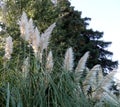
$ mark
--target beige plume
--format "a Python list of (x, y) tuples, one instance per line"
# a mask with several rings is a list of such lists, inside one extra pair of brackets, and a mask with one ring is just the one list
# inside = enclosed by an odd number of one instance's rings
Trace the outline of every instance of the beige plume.
[(64, 69), (68, 71), (72, 71), (73, 69), (73, 52), (72, 48), (68, 48), (65, 55), (64, 64)]
[(27, 35), (29, 44), (33, 44), (32, 43), (35, 33), (35, 29), (34, 31), (35, 26), (34, 26), (32, 18), (30, 18), (28, 22), (28, 37)]
[(53, 58), (52, 51), (50, 51), (48, 55), (47, 60), (46, 67), (47, 71), (51, 72), (53, 68)]
[(7, 59), (10, 59), (11, 57), (11, 55), (13, 51), (13, 46), (12, 37), (10, 36), (6, 38), (5, 51), (5, 56), (3, 56)]
[(22, 67), (22, 74), (24, 78), (26, 78), (28, 74), (29, 70), (29, 58), (27, 57), (24, 61)]
[(40, 34), (37, 27), (36, 27), (34, 31), (34, 35), (32, 37), (32, 41), (31, 39), (32, 43), (32, 47), (34, 51), (35, 55), (38, 51), (39, 46), (40, 42)]
[(47, 48), (49, 41), (49, 39), (53, 30), (56, 25), (56, 23), (53, 23), (53, 24), (49, 26), (47, 30), (45, 30), (45, 32), (41, 34), (40, 41), (40, 48), (41, 52), (45, 49)]
[(103, 79), (102, 69), (100, 65), (98, 65), (100, 64), (96, 65), (89, 71), (83, 84), (91, 85), (92, 87), (92, 88), (96, 89), (99, 84), (100, 84)]
[(51, 36), (51, 34), (53, 30), (56, 25), (56, 23), (54, 23), (48, 27), (45, 31), (45, 32), (41, 34), (40, 38), (39, 49), (39, 54), (38, 54), (40, 62), (42, 62), (42, 57), (44, 48), (45, 49), (47, 49), (49, 42), (49, 40)]
[(111, 81), (113, 81), (114, 76), (116, 73), (116, 71), (112, 70), (114, 71), (112, 71), (108, 74), (106, 75), (102, 81), (101, 87), (105, 90), (109, 90), (108, 89), (111, 85)]
[(21, 37), (25, 40), (27, 41), (29, 37), (28, 32), (28, 19), (26, 13), (23, 11), (22, 15), (19, 22), (20, 29)]
[(78, 80), (80, 79), (82, 75), (84, 70), (85, 70), (87, 60), (89, 56), (89, 52), (86, 52), (79, 61), (77, 66), (75, 70), (76, 77), (76, 81), (80, 81)]
[(84, 92), (86, 95), (87, 93), (87, 92), (89, 89), (90, 86), (92, 89), (92, 97), (94, 98), (95, 96), (96, 99), (100, 97), (103, 90), (102, 90), (100, 86), (102, 82), (103, 78), (102, 69), (102, 67), (98, 64), (96, 65), (88, 72), (86, 73), (88, 73), (83, 83), (84, 88), (83, 86)]

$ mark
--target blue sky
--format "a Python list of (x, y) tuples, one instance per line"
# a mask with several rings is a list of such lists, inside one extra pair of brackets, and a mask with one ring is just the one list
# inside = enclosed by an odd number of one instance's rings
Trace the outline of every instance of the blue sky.
[(103, 40), (106, 41), (111, 41), (112, 43), (112, 45), (108, 47), (108, 50), (114, 53), (113, 54), (112, 60), (118, 60), (120, 64), (120, 37), (119, 39), (120, 33), (120, 26), (119, 28), (120, 24), (120, 0), (68, 0), (70, 1), (72, 6), (75, 6), (75, 9), (81, 11), (82, 11), (82, 17), (89, 17), (93, 20), (90, 21), (90, 26), (88, 26), (94, 30), (103, 31), (104, 33)]

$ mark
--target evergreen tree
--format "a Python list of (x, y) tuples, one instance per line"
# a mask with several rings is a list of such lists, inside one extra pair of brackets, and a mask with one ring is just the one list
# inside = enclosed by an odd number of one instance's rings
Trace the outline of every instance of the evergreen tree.
[(57, 32), (52, 36), (51, 41), (51, 49), (55, 51), (54, 53), (58, 55), (56, 56), (62, 56), (65, 52), (65, 50), (69, 47), (73, 47), (73, 50), (75, 54), (75, 62), (77, 63), (79, 59), (86, 51), (90, 51), (90, 57), (87, 64), (88, 67), (91, 68), (95, 65), (98, 64), (100, 64), (104, 70), (112, 70), (113, 68), (117, 68), (118, 62), (116, 61), (112, 61), (111, 58), (113, 54), (113, 53), (107, 50), (107, 47), (112, 43), (101, 40), (103, 36), (103, 32), (95, 31), (94, 31), (91, 29), (87, 29), (88, 24), (89, 25), (88, 21), (91, 19), (86, 17), (84, 18), (81, 17), (81, 12), (74, 10), (74, 8), (70, 6), (70, 2), (67, 1), (69, 0), (61, 0), (60, 4), (59, 5), (61, 8), (60, 14), (64, 16), (62, 18), (58, 20), (56, 30), (57, 28)]
[(100, 64), (104, 70), (110, 71), (108, 70), (113, 70), (113, 68), (117, 68), (118, 62), (116, 61), (112, 61), (111, 58), (113, 54), (113, 53), (107, 50), (107, 48), (110, 44), (111, 46), (111, 42), (107, 42), (100, 39), (103, 37), (103, 32), (95, 31), (94, 31), (91, 29), (87, 29), (87, 31), (83, 31), (82, 34), (86, 39), (87, 37), (87, 45), (85, 47), (85, 51), (86, 49), (90, 51), (90, 57), (88, 63), (89, 64), (91, 65), (88, 66), (92, 67), (93, 66), (92, 64)]
[(19, 29), (17, 23), (23, 11), (27, 13), (29, 18), (33, 18), (34, 24), (38, 27), (40, 32), (42, 33), (48, 26), (54, 22), (56, 22), (56, 27), (53, 32), (52, 37), (50, 41), (50, 48), (53, 52), (54, 56), (57, 56), (57, 58), (61, 58), (65, 53), (65, 50), (70, 47), (73, 47), (73, 50), (75, 54), (75, 58), (74, 58), (76, 63), (75, 66), (80, 58), (86, 51), (90, 51), (90, 57), (87, 64), (88, 67), (91, 68), (96, 64), (101, 64), (104, 70), (112, 70), (113, 68), (117, 68), (118, 64), (118, 62), (116, 61), (112, 61), (111, 58), (113, 54), (113, 53), (107, 50), (107, 48), (111, 43), (112, 42), (107, 42), (100, 39), (103, 37), (103, 32), (95, 31), (91, 30), (93, 29), (89, 29), (86, 27), (90, 24), (87, 22), (91, 19), (86, 17), (84, 18), (81, 17), (82, 12), (74, 10), (74, 7), (70, 6), (70, 2), (67, 0), (56, 0), (58, 1), (56, 6), (52, 4), (51, 0), (10, 0), (12, 1), (7, 1), (6, 4), (5, 19), (4, 24), (5, 22), (7, 33), (17, 40), (20, 34)]

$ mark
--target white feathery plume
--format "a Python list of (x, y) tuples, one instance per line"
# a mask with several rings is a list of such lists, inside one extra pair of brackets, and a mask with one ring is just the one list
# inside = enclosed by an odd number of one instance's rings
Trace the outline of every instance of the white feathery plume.
[(79, 61), (77, 66), (75, 72), (79, 72), (84, 70), (85, 69), (87, 60), (89, 56), (89, 52), (86, 52)]
[(68, 71), (72, 71), (73, 69), (73, 52), (72, 48), (68, 48), (65, 55), (64, 64), (64, 69)]
[(45, 49), (47, 48), (49, 41), (49, 39), (53, 30), (56, 25), (56, 23), (53, 23), (53, 24), (49, 26), (47, 30), (45, 30), (45, 32), (41, 34), (40, 41), (40, 48), (41, 52)]
[(49, 39), (53, 30), (56, 25), (56, 23), (54, 23), (48, 27), (45, 31), (45, 32), (41, 34), (40, 38), (39, 49), (39, 54), (38, 52), (39, 56), (38, 54), (40, 62), (42, 62), (42, 57), (44, 48), (45, 49), (47, 49), (49, 43)]
[(6, 20), (7, 10), (5, 1), (0, 1), (0, 7), (2, 10), (2, 15), (0, 17), (2, 22), (6, 24)]
[(46, 89), (47, 88), (49, 84), (50, 80), (49, 75), (50, 77), (50, 73), (51, 73), (53, 69), (53, 63), (54, 65), (53, 60), (53, 58), (52, 51), (50, 51), (47, 57), (47, 60), (45, 61), (47, 61), (45, 66), (46, 68), (46, 72), (44, 72), (48, 75), (44, 78), (45, 84)]
[(51, 72), (53, 68), (53, 56), (51, 50), (48, 55), (47, 60), (46, 67), (47, 71)]
[(80, 81), (79, 80), (81, 77), (86, 66), (86, 63), (89, 56), (89, 52), (86, 52), (79, 61), (77, 66), (75, 70), (76, 77), (76, 81)]
[(11, 55), (13, 51), (13, 46), (12, 37), (10, 36), (6, 38), (5, 51), (5, 56), (3, 56), (7, 59), (10, 59), (11, 57)]
[(23, 77), (27, 77), (28, 72), (29, 68), (29, 58), (27, 57), (24, 61), (22, 67), (22, 73)]
[(32, 47), (34, 51), (35, 55), (38, 51), (40, 40), (40, 34), (37, 27), (36, 27), (34, 31), (34, 35), (32, 37)]
[(51, 2), (55, 5), (53, 6), (57, 6), (57, 0), (51, 0)]
[(84, 91), (86, 94), (89, 89), (89, 87), (92, 87), (92, 91), (94, 91), (94, 93), (92, 93), (92, 97), (97, 97), (95, 98), (102, 96), (100, 94), (102, 93), (98, 93), (101, 91), (96, 91), (102, 88), (100, 86), (103, 79), (102, 69), (100, 65), (98, 64), (94, 66), (88, 73), (84, 82), (83, 83), (84, 88), (83, 86), (84, 90)]
[(30, 18), (28, 22), (28, 40), (30, 45), (32, 42), (32, 41), (34, 34), (35, 31), (34, 30), (35, 27), (34, 26), (32, 18)]
[(112, 85), (111, 82), (113, 81), (114, 77), (114, 76), (116, 73), (116, 71), (112, 70), (114, 71), (111, 71), (108, 75), (107, 73), (107, 77), (106, 75), (102, 81), (101, 86), (104, 90), (108, 90), (108, 88)]
[(118, 98), (113, 94), (112, 94), (109, 92), (103, 92), (102, 98), (100, 98), (104, 100), (102, 101), (108, 101), (112, 104), (113, 104), (117, 107), (120, 105), (120, 103), (119, 98)]
[[(97, 99), (100, 101), (96, 103), (94, 107), (104, 107), (105, 103), (103, 102), (110, 102), (110, 103), (115, 105), (115, 107), (118, 107), (120, 102), (119, 103), (119, 98), (117, 97), (113, 94), (109, 92), (103, 92), (100, 98), (101, 99)], [(95, 100), (96, 100), (96, 99), (95, 98)]]
[(28, 32), (28, 19), (26, 14), (23, 10), (23, 13), (20, 19), (19, 23), (21, 36), (23, 39), (27, 41), (29, 37)]
[(93, 87), (91, 88), (95, 88), (96, 87), (102, 82), (103, 78), (102, 69), (100, 65), (98, 64), (94, 66), (88, 73), (84, 82), (84, 84), (92, 85)]
[(112, 103), (114, 101), (112, 100), (117, 101), (118, 98), (112, 93), (110, 92), (109, 88), (111, 87), (114, 76), (116, 72), (116, 69), (114, 72), (114, 70), (108, 74), (106, 74), (108, 75), (104, 77), (101, 82), (100, 85), (96, 91), (94, 92), (93, 97), (95, 99), (101, 100), (102, 98), (105, 102), (105, 100), (110, 101), (110, 99)]

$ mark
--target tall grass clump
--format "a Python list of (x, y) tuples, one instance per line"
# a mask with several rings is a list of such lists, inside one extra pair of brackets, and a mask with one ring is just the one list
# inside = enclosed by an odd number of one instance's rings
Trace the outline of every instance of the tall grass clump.
[[(66, 50), (65, 57), (60, 59), (63, 59), (63, 64), (60, 65), (59, 60), (53, 58), (52, 50), (48, 50), (49, 39), (51, 36), (52, 32), (56, 25), (56, 23), (51, 24), (45, 31), (41, 34), (31, 18), (29, 20), (27, 15), (24, 11), (19, 21), (20, 37), (18, 40), (20, 40), (16, 46), (16, 41), (10, 36), (6, 38), (5, 43), (4, 51), (4, 55), (1, 61), (3, 64), (1, 62), (0, 75), (0, 107), (57, 107), (108, 107), (113, 106), (117, 107), (120, 103), (120, 101), (113, 94), (112, 95), (108, 89), (109, 85), (110, 87), (110, 82), (114, 74), (112, 73), (108, 74), (105, 78), (102, 74), (102, 69), (100, 65), (95, 65), (90, 71), (86, 66), (87, 60), (89, 57), (89, 52), (86, 52), (83, 56), (79, 61), (77, 66), (74, 69), (74, 55), (73, 51), (71, 47)], [(53, 5), (54, 4), (54, 0), (53, 1)], [(18, 51), (15, 50), (18, 49)], [(17, 56), (16, 54), (17, 51)]]
[[(53, 58), (52, 51), (52, 50), (48, 51), (47, 48), (49, 43), (49, 39), (53, 30), (56, 25), (55, 23), (51, 24), (45, 31), (44, 33), (40, 34), (39, 30), (38, 29), (34, 24), (32, 18), (28, 19), (27, 15), (24, 11), (19, 21), (20, 34), (20, 38), (19, 39), (21, 43), (18, 44), (20, 45), (16, 45), (16, 41), (10, 36), (6, 38), (4, 50), (5, 55), (4, 55), (2, 60), (3, 62), (2, 67), (0, 70), (1, 74), (0, 75), (0, 106), (3, 107), (36, 107), (80, 107), (93, 106), (85, 96), (82, 91), (79, 90), (78, 84), (75, 80), (75, 74), (73, 68), (73, 60), (74, 62), (72, 48), (69, 48), (66, 53), (65, 56), (64, 60), (64, 64), (60, 66), (59, 67), (54, 65), (54, 59), (57, 66), (58, 64), (59, 66), (59, 61)], [(14, 54), (14, 53), (16, 49), (18, 49), (17, 54), (19, 55)], [(21, 49), (24, 53), (24, 54), (20, 51)], [(19, 47), (14, 47), (16, 46), (21, 46)]]

